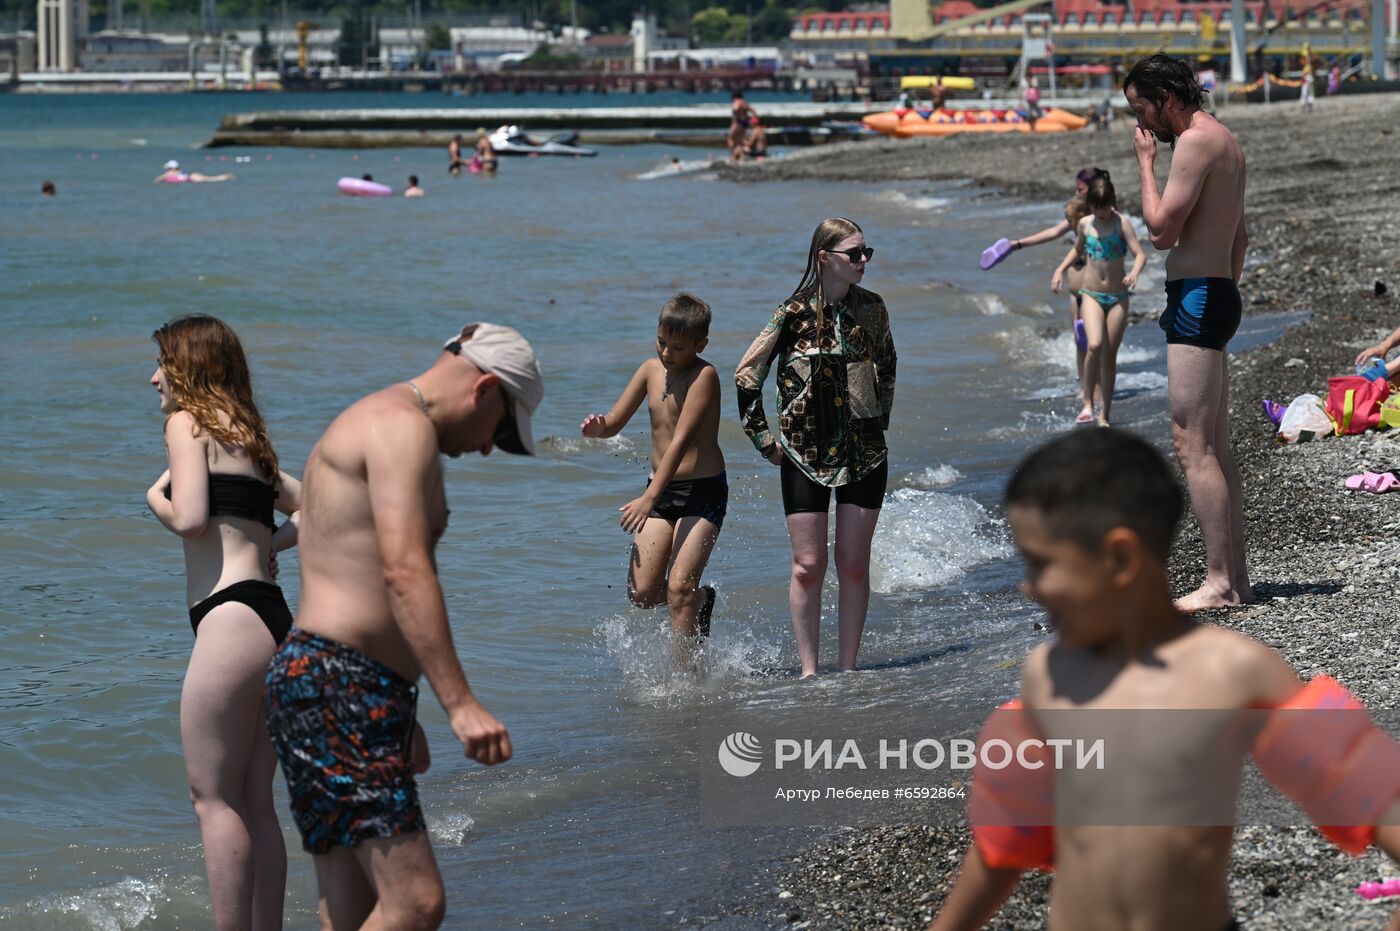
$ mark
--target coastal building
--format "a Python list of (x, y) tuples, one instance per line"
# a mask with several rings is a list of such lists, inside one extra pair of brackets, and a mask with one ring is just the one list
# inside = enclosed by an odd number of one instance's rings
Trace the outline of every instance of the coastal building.
[(192, 54), (189, 39), (186, 35), (157, 35), (102, 31), (89, 36), (82, 47), (80, 56), (81, 68), (84, 72), (95, 73), (166, 72), (188, 71), (192, 60), (198, 57), (197, 51)]
[(58, 72), (72, 72), (79, 68), (79, 41), (87, 37), (89, 31), (90, 17), (88, 0), (37, 0), (37, 62), (39, 71)]
[[(810, 54), (819, 60), (857, 59), (884, 73), (948, 73), (995, 78), (1011, 73), (1022, 53), (1022, 13), (1006, 13), (956, 28), (932, 41), (907, 41), (896, 36), (889, 7), (871, 10), (804, 14), (796, 19), (790, 35), (794, 52)], [(1059, 0), (1035, 9), (1049, 13), (1054, 31), (1051, 52), (1057, 67), (1090, 64), (1126, 64), (1159, 49), (1205, 62), (1228, 59), (1232, 4), (1227, 0), (1129, 0), (1121, 4), (1100, 0)], [(1279, 62), (1292, 69), (1307, 44), (1315, 56), (1344, 58), (1369, 55), (1372, 0), (1327, 0), (1326, 4), (1277, 0), (1245, 0), (1245, 31), (1255, 70)], [(943, 0), (928, 10), (934, 28), (983, 11), (968, 0)]]
[(543, 44), (549, 44), (553, 37), (548, 31), (524, 26), (490, 25), (484, 26), (452, 27), (450, 33), (455, 59), (461, 62), (454, 70), (495, 70), (505, 63), (522, 60), (531, 55)]
[(37, 63), (37, 42), (35, 32), (21, 31), (16, 33), (0, 34), (0, 83), (13, 79), (20, 73), (34, 71)]

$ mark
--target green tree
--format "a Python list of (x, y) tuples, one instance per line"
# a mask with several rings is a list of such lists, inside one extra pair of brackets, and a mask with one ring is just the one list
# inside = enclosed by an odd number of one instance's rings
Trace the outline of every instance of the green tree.
[(723, 38), (723, 45), (748, 45), (749, 31), (749, 19), (746, 15), (737, 13), (730, 13), (729, 22)]
[(691, 30), (698, 38), (702, 44), (711, 45), (724, 44), (728, 42), (734, 19), (729, 12), (721, 7), (709, 7), (696, 12), (691, 19)]
[(774, 43), (788, 38), (792, 30), (793, 18), (792, 13), (787, 9), (778, 5), (774, 0), (769, 0), (760, 13), (754, 18), (752, 31), (754, 40), (761, 43)]
[(429, 23), (425, 31), (425, 42), (429, 50), (451, 50), (452, 44), (450, 30), (439, 23)]

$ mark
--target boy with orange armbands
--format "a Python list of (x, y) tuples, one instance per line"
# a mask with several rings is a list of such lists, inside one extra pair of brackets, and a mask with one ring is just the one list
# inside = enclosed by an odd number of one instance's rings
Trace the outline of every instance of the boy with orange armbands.
[[(1032, 453), (1015, 472), (1006, 491), (1007, 516), (1026, 567), (1023, 591), (1045, 608), (1057, 639), (1033, 651), (1024, 666), (1020, 699), (993, 713), (978, 742), (1005, 741), (1013, 753), (980, 754), (968, 805), (973, 838), (961, 871), (930, 931), (980, 928), (996, 914), (1028, 868), (1056, 871), (1047, 927), (1076, 931), (1221, 931), (1239, 927), (1231, 912), (1226, 878), (1233, 839), (1232, 819), (1246, 755), (1251, 754), (1263, 775), (1303, 809), (1332, 841), (1355, 856), (1373, 842), (1400, 860), (1400, 747), (1372, 723), (1361, 705), (1334, 681), (1320, 676), (1305, 687), (1276, 652), (1245, 636), (1196, 622), (1173, 607), (1167, 576), (1168, 552), (1182, 508), (1182, 494), (1155, 448), (1126, 432), (1108, 429), (1070, 433)], [(1070, 730), (1067, 721), (1089, 732), (1103, 725), (1109, 770), (1131, 769), (1132, 779), (1072, 766), (1049, 751)], [(1013, 761), (993, 768), (988, 757)], [(1400, 912), (1388, 927), (1400, 931)]]

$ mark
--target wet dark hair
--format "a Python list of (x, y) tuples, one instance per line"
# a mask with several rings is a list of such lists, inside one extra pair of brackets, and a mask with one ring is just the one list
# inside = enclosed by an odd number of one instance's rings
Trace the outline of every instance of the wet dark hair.
[(1110, 173), (1107, 170), (1096, 167), (1085, 167), (1078, 172), (1075, 177), (1076, 181), (1088, 185), (1096, 179), (1101, 177), (1106, 179), (1110, 177)]
[(1127, 527), (1136, 533), (1154, 556), (1166, 562), (1183, 508), (1183, 495), (1163, 456), (1148, 442), (1127, 431), (1112, 428), (1078, 430), (1064, 435), (1032, 451), (1017, 468), (1007, 484), (1005, 506), (1037, 510), (1051, 534), (1070, 541), (1089, 553), (1099, 552), (1104, 535), (1116, 527)]
[(362, 181), (372, 182), (373, 178), (371, 174), (366, 173), (362, 175)]
[(408, 180), (410, 185), (416, 187), (419, 183), (419, 179), (417, 175), (410, 175)]
[(1198, 108), (1205, 105), (1204, 91), (1190, 66), (1183, 60), (1159, 52), (1138, 61), (1127, 74), (1123, 82), (1124, 92), (1131, 87), (1136, 89), (1137, 95), (1161, 107), (1169, 94), (1185, 105)]
[(708, 337), (712, 315), (710, 306), (692, 294), (681, 292), (671, 298), (663, 307), (659, 316), (658, 327), (666, 335), (678, 335), (698, 341)]
[(49, 180), (44, 180), (41, 186), (41, 192), (42, 194), (51, 196), (56, 195), (56, 187), (53, 181)]
[(1116, 192), (1110, 179), (1104, 175), (1090, 182), (1085, 195), (1087, 206), (1092, 210), (1111, 208), (1116, 208)]

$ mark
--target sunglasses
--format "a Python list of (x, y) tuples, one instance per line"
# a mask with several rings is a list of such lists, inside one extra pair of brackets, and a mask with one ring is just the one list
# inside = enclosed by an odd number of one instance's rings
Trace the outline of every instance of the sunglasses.
[(513, 404), (503, 385), (498, 382), (504, 407), (504, 414), (494, 435), (492, 446), (503, 448), (502, 439), (516, 447), (520, 445), (517, 439), (518, 435), (518, 428), (514, 414)]
[(824, 250), (830, 253), (844, 255), (853, 263), (868, 261), (873, 256), (874, 248), (867, 246), (857, 247), (847, 250)]

